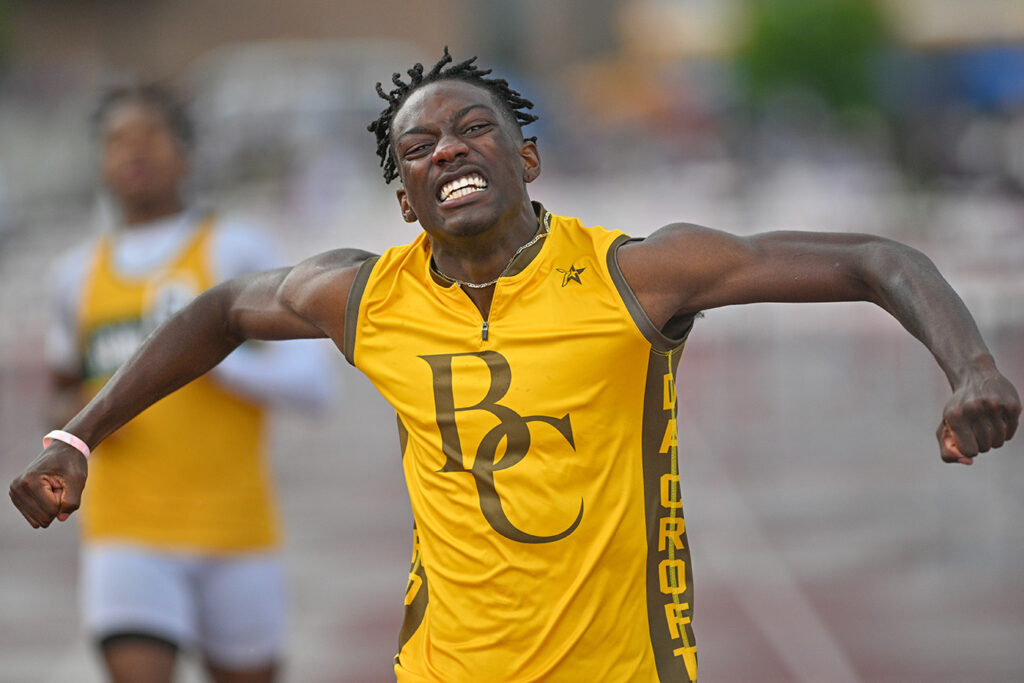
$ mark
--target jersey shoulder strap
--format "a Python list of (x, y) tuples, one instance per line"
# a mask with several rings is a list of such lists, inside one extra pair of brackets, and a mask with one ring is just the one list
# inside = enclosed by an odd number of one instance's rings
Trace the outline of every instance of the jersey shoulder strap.
[(354, 360), (356, 336), (359, 319), (359, 312), (362, 298), (373, 269), (380, 257), (375, 255), (367, 259), (360, 265), (352, 284), (346, 304), (345, 317), (345, 328), (343, 344), (343, 354), (349, 363), (355, 366)]

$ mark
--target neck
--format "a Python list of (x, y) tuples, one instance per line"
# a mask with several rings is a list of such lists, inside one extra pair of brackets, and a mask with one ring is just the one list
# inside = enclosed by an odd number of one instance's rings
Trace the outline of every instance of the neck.
[(159, 200), (139, 201), (121, 201), (121, 210), (123, 223), (127, 226), (132, 226), (151, 222), (181, 213), (184, 209), (184, 205), (180, 198), (176, 196)]
[(437, 269), (446, 277), (457, 281), (480, 284), (495, 280), (507, 269), (517, 252), (536, 235), (540, 227), (532, 205), (528, 202), (508, 220), (497, 223), (488, 229), (468, 237), (454, 237), (446, 235), (429, 235), (433, 259)]

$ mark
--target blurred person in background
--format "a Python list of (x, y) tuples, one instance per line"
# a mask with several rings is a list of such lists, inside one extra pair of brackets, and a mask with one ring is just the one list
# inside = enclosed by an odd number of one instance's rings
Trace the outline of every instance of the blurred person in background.
[(941, 459), (965, 465), (1013, 436), (1021, 409), (1016, 390), (999, 372), (967, 308), (926, 257), (903, 244), (867, 235), (775, 231), (744, 238), (690, 224), (671, 224), (642, 240), (553, 213), (531, 199), (526, 187), (541, 173), (537, 143), (521, 133), (533, 104), (470, 60), (454, 64), (448, 51), (429, 71), (418, 63), (387, 92), (377, 85), (388, 106), (371, 126), (386, 181), (401, 180), (396, 196), (403, 219), (424, 229), (414, 242), (377, 256), (349, 248), (327, 252), (294, 266), (238, 278), (205, 292), (162, 326), (89, 404), (11, 485), (11, 499), (33, 527), (45, 527), (77, 510), (89, 467), (88, 452), (148, 404), (201, 376), (245, 340), (329, 337), (397, 409), (404, 469), (415, 522), (414, 550), (394, 671), (400, 681), (559, 680), (697, 680), (697, 654), (692, 625), (693, 586), (682, 503), (676, 425), (676, 370), (686, 339), (703, 309), (765, 301), (869, 301), (886, 310), (931, 351), (953, 387), (937, 432)]
[[(268, 406), (321, 407), (331, 394), (327, 357), (317, 342), (278, 344), (243, 344), (206, 377), (161, 402), (110, 437), (94, 458), (82, 519), (81, 599), (87, 630), (100, 646), (111, 680), (119, 682), (170, 682), (179, 648), (199, 650), (215, 682), (272, 681), (282, 655), (285, 603), (279, 522), (267, 456), (267, 410)], [(54, 313), (48, 338), (48, 357), (55, 389), (53, 423), (60, 426), (84, 404), (160, 323), (204, 290), (224, 280), (281, 264), (280, 250), (270, 238), (246, 223), (187, 205), (183, 192), (195, 130), (184, 108), (167, 89), (146, 85), (112, 89), (103, 96), (95, 113), (103, 183), (115, 205), (115, 226), (63, 256), (53, 269)]]

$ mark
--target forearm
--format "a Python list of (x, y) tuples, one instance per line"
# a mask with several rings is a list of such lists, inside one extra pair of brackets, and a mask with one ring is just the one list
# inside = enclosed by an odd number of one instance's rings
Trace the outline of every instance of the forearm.
[(865, 270), (865, 280), (870, 288), (873, 301), (887, 311), (930, 350), (954, 389), (960, 386), (972, 372), (995, 370), (995, 364), (973, 318), (962, 300), (925, 255), (913, 249), (894, 242), (883, 241), (871, 247)]
[(210, 370), (242, 342), (243, 338), (232, 331), (228, 323), (232, 289), (222, 286), (202, 294), (155, 331), (79, 413), (67, 423), (64, 429), (78, 436), (92, 448), (135, 416), (160, 399)]

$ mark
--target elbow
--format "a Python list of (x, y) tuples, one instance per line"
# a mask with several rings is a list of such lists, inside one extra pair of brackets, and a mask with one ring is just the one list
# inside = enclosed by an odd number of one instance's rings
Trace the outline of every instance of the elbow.
[(211, 299), (210, 307), (212, 314), (216, 316), (226, 338), (237, 346), (241, 344), (248, 339), (249, 335), (245, 333), (245, 307), (241, 305), (240, 286), (233, 280), (219, 284), (207, 291), (204, 295), (209, 295)]
[(876, 236), (864, 245), (864, 256), (860, 270), (860, 278), (865, 287), (868, 300), (882, 307), (887, 307), (886, 303), (892, 300), (894, 293), (914, 288), (914, 284), (924, 278), (940, 277), (937, 269), (931, 259), (922, 252), (905, 244)]
[(236, 297), (229, 281), (215, 286), (198, 295), (180, 314), (184, 319), (184, 323), (192, 330), (206, 329), (221, 338), (226, 346), (233, 348), (241, 344), (246, 338), (241, 331), (241, 313), (235, 305)]

